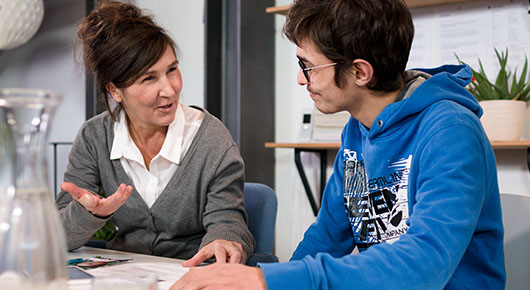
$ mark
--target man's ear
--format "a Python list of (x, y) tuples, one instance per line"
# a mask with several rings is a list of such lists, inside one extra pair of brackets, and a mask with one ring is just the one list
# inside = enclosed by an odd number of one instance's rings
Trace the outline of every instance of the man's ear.
[(121, 92), (112, 82), (109, 82), (105, 87), (108, 92), (117, 103), (119, 103), (122, 101)]
[(354, 76), (355, 83), (359, 86), (366, 86), (372, 80), (373, 74), (373, 68), (371, 64), (365, 60), (361, 59), (355, 59), (353, 62), (352, 69)]

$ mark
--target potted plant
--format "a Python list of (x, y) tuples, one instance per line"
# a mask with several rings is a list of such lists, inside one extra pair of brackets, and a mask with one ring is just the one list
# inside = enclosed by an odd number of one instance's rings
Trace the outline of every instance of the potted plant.
[[(519, 140), (522, 135), (526, 109), (526, 103), (530, 98), (530, 84), (527, 80), (528, 61), (526, 57), (523, 69), (519, 77), (517, 75), (517, 68), (514, 69), (513, 73), (507, 68), (508, 54), (508, 49), (504, 52), (500, 52), (495, 48), (495, 52), (500, 65), (500, 68), (494, 83), (489, 81), (482, 64), (479, 58), (479, 70), (471, 69), (473, 73), (473, 79), (467, 88), (470, 92), (479, 102), (483, 110), (483, 115), (480, 119), (488, 137), (492, 141), (500, 141)], [(458, 61), (463, 64), (463, 62), (456, 56)]]

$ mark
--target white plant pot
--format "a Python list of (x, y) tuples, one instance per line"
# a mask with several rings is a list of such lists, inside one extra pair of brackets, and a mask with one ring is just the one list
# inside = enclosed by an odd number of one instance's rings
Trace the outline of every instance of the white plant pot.
[(480, 101), (479, 103), (483, 110), (483, 114), (480, 119), (483, 126), (490, 141), (509, 141), (520, 140), (522, 135), (524, 125), (526, 109), (526, 102), (522, 101), (504, 100), (491, 100), (487, 101)]

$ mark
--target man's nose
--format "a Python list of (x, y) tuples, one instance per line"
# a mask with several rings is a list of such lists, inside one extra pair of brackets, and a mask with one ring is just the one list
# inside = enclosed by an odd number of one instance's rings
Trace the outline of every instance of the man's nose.
[(307, 85), (309, 83), (306, 78), (302, 70), (303, 69), (299, 69), (297, 77), (297, 82), (300, 86)]

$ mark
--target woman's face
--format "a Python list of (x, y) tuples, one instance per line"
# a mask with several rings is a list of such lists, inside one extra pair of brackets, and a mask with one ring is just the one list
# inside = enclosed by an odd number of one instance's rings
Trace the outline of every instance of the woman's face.
[(169, 45), (159, 60), (152, 66), (148, 69), (146, 73), (139, 78), (131, 85), (123, 89), (118, 89), (111, 86), (110, 92), (115, 101), (122, 104), (130, 122), (128, 126), (139, 127), (146, 129), (155, 129), (168, 126), (174, 119), (182, 86), (182, 78), (178, 66), (178, 62), (172, 49)]

